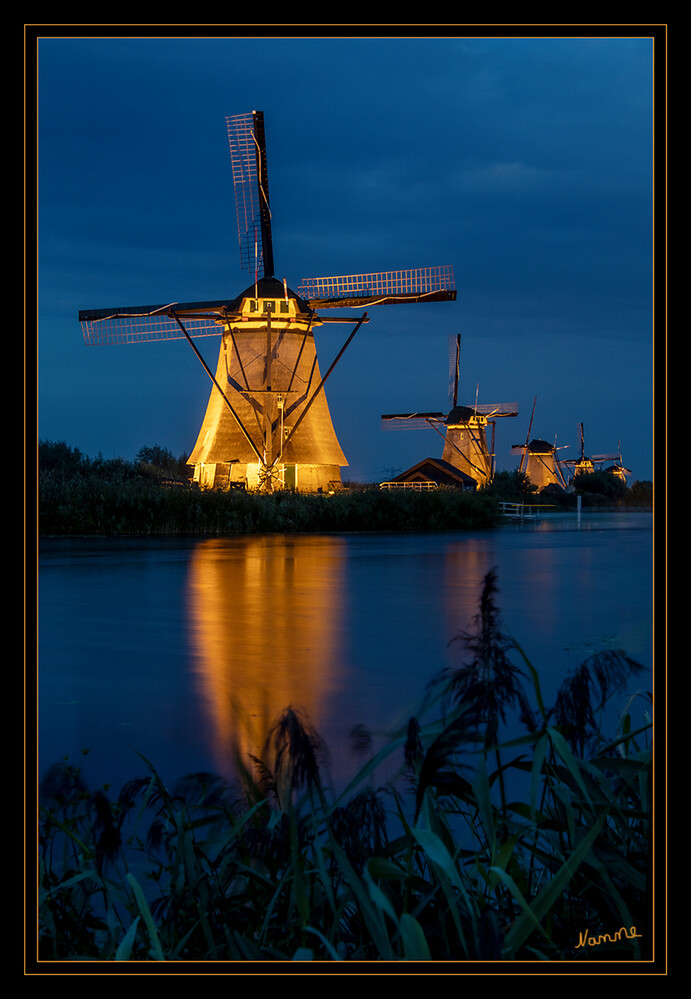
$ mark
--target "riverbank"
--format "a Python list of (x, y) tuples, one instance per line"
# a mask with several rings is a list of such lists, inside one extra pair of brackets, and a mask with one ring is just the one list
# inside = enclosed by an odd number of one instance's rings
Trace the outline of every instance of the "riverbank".
[[(330, 495), (283, 492), (260, 494), (236, 490), (226, 492), (201, 490), (184, 478), (184, 458), (174, 459), (160, 449), (143, 449), (138, 461), (91, 459), (62, 443), (42, 442), (39, 447), (38, 504), (38, 531), (41, 536), (153, 536), (160, 535), (235, 536), (252, 534), (372, 531), (435, 531), (492, 528), (503, 521), (500, 502), (536, 503), (548, 510), (561, 511), (576, 510), (577, 494), (558, 492), (536, 496), (526, 479), (515, 473), (499, 473), (490, 488), (474, 493), (443, 487), (431, 490), (380, 490), (377, 484), (348, 484)], [(603, 475), (588, 475), (580, 491), (583, 509), (646, 509), (652, 504), (652, 483), (635, 483), (631, 490)]]
[(242, 491), (220, 492), (170, 488), (148, 483), (113, 483), (86, 480), (79, 483), (54, 483), (42, 492), (39, 509), (39, 534), (44, 535), (220, 535), (227, 536), (280, 533), (371, 531), (416, 531), (474, 529), (494, 526), (500, 518), (498, 506), (490, 497), (451, 490), (437, 490), (429, 492), (390, 492), (377, 489), (344, 490), (331, 495), (287, 493), (253, 494)]

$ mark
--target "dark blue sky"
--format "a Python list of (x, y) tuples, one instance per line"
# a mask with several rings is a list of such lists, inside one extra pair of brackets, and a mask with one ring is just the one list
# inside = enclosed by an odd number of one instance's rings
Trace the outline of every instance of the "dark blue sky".
[[(252, 280), (241, 268), (224, 116), (259, 109), (265, 114), (276, 273), (295, 288), (303, 277), (452, 264), (459, 295), (456, 303), (374, 308), (326, 385), (334, 425), (350, 464), (342, 477), (370, 481), (390, 477), (428, 455), (441, 456), (442, 441), (433, 431), (382, 433), (378, 417), (385, 412), (444, 409), (447, 405), (448, 337), (462, 334), (460, 401), (501, 402), (519, 402), (519, 417), (497, 422), (498, 468), (518, 467), (508, 449), (525, 438), (534, 397), (538, 396), (531, 436), (570, 446), (561, 457), (577, 457), (581, 421), (589, 454), (621, 450), (634, 479), (652, 479), (653, 345), (653, 40), (649, 37), (467, 38), (448, 36), (437, 38), (43, 38), (38, 40), (39, 235), (39, 436), (78, 447), (87, 454), (132, 458), (143, 445), (159, 444), (178, 454), (192, 450), (212, 385), (186, 342), (86, 348), (77, 320), (79, 309), (231, 298)], [(326, 326), (316, 336), (323, 373), (347, 336), (342, 326)], [(216, 338), (198, 341), (213, 367), (218, 347)]]

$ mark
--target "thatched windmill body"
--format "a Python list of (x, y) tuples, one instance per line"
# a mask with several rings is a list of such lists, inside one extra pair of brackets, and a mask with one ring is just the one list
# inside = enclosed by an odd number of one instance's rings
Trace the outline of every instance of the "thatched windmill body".
[(518, 471), (526, 476), (539, 492), (550, 486), (565, 489), (566, 483), (558, 456), (558, 452), (561, 448), (542, 439), (530, 437), (537, 398), (535, 396), (525, 443), (514, 445), (511, 449), (511, 455), (521, 455)]
[(259, 489), (291, 488), (306, 491), (331, 491), (341, 480), (341, 467), (348, 465), (334, 429), (318, 363), (314, 333), (317, 321), (308, 304), (273, 278), (263, 278), (243, 293), (235, 304), (236, 314), (225, 326), (211, 393), (199, 434), (189, 459), (195, 478), (202, 486), (220, 488), (238, 482)]
[[(348, 463), (336, 436), (324, 390), (325, 383), (361, 324), (368, 322), (367, 312), (357, 317), (323, 317), (323, 311), (372, 305), (456, 300), (452, 268), (447, 266), (400, 271), (304, 279), (295, 292), (275, 275), (263, 112), (253, 112), (226, 118), (232, 166), (242, 267), (254, 272), (254, 282), (236, 298), (195, 303), (80, 311), (79, 317), (87, 344), (118, 344), (186, 337), (213, 384), (204, 419), (189, 460), (195, 481), (204, 487), (225, 488), (236, 484), (268, 491), (279, 488), (295, 488), (302, 491), (329, 491), (341, 482), (341, 468)], [(319, 369), (314, 330), (326, 323), (345, 323), (353, 327), (325, 375)], [(219, 335), (221, 340), (215, 371), (205, 362), (194, 341), (208, 335)]]

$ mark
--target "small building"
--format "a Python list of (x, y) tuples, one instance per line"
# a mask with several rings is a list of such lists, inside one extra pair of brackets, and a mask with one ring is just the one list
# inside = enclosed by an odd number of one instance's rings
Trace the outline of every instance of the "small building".
[(422, 488), (426, 482), (430, 486), (447, 486), (461, 489), (467, 491), (475, 491), (477, 487), (477, 482), (467, 474), (444, 459), (427, 457), (388, 482), (381, 484), (382, 488), (403, 488), (408, 484), (419, 484)]

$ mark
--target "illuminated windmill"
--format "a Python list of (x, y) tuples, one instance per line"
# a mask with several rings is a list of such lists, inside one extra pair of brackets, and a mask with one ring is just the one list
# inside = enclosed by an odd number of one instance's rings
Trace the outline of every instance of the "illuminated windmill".
[[(284, 280), (275, 278), (263, 112), (254, 112), (226, 118), (238, 220), (241, 266), (254, 272), (254, 282), (236, 298), (221, 301), (81, 311), (79, 316), (87, 344), (127, 343), (186, 337), (213, 383), (205, 416), (189, 460), (195, 481), (204, 487), (227, 488), (237, 483), (264, 490), (294, 488), (305, 491), (328, 491), (340, 482), (340, 467), (348, 465), (333, 427), (323, 386), (361, 324), (369, 320), (366, 312), (356, 318), (322, 318), (321, 311), (370, 305), (455, 300), (456, 294), (451, 266), (303, 280), (295, 294)], [(325, 323), (350, 323), (353, 328), (324, 377), (320, 374), (314, 338), (314, 329)], [(194, 338), (215, 335), (222, 337), (216, 368), (213, 373), (194, 344)]]
[(514, 445), (511, 450), (512, 455), (522, 455), (518, 471), (526, 475), (539, 492), (550, 486), (556, 486), (565, 490), (566, 484), (558, 457), (557, 451), (569, 445), (563, 445), (560, 449), (546, 441), (536, 438), (531, 440), (530, 436), (537, 397), (535, 397), (525, 443), (521, 445)]
[(619, 450), (616, 456), (616, 464), (612, 465), (605, 470), (623, 482), (626, 483), (626, 477), (632, 475), (632, 471), (622, 465), (623, 463), (621, 453), (621, 443), (619, 442), (618, 446)]
[(621, 465), (621, 455), (617, 454), (595, 455), (590, 457), (585, 455), (584, 438), (584, 431), (583, 422), (580, 425), (580, 432), (581, 450), (579, 458), (575, 459), (568, 459), (564, 461), (564, 465), (572, 468), (574, 478), (584, 474), (591, 474), (596, 470), (596, 466), (601, 465), (608, 461), (619, 461), (619, 466), (616, 470), (616, 474), (625, 481), (625, 475), (631, 473)]
[[(494, 448), (495, 422), (497, 418), (518, 416), (518, 408), (516, 403), (486, 404), (458, 405), (458, 396), (460, 361), (460, 334), (451, 340), (450, 361), (450, 411), (445, 414), (440, 412), (393, 414), (381, 416), (382, 428), (387, 429), (406, 429), (431, 427), (445, 439), (441, 463), (453, 467), (475, 481), (477, 487), (484, 487), (492, 480), (494, 473)], [(488, 424), (492, 427), (491, 448), (487, 443), (486, 431)]]

